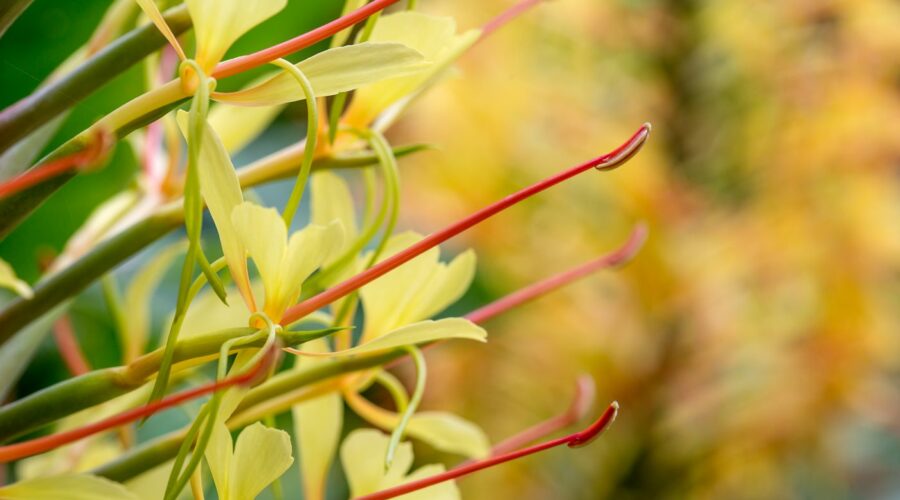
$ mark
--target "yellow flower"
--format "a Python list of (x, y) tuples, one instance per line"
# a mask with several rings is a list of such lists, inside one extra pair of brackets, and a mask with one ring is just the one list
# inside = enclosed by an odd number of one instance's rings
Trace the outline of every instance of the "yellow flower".
[[(385, 471), (384, 458), (389, 442), (389, 437), (381, 432), (373, 429), (363, 429), (352, 432), (345, 440), (341, 448), (341, 460), (353, 497), (364, 495), (444, 472), (446, 468), (440, 464), (426, 465), (409, 474), (413, 462), (412, 444), (403, 442), (398, 446), (394, 460), (389, 469)], [(402, 496), (406, 499), (451, 500), (461, 498), (454, 481), (448, 481)]]
[[(229, 156), (211, 127), (205, 127), (199, 162), (201, 191), (217, 228), (223, 252), (233, 280), (251, 312), (263, 311), (275, 322), (279, 321), (285, 309), (294, 303), (300, 295), (302, 282), (341, 244), (343, 233), (340, 222), (324, 225), (312, 224), (288, 238), (284, 222), (275, 210), (263, 208), (249, 202), (244, 202), (239, 183)], [(246, 259), (248, 255), (253, 259), (263, 283), (265, 292), (264, 308), (259, 307), (252, 291)], [(180, 111), (177, 117), (183, 133), (187, 136), (187, 113)]]

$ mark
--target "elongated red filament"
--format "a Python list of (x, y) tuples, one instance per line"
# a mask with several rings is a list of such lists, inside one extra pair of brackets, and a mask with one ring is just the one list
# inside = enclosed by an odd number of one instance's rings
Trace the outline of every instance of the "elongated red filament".
[(163, 410), (214, 392), (234, 386), (251, 384), (269, 368), (274, 361), (277, 351), (273, 346), (262, 358), (258, 364), (250, 371), (171, 395), (156, 402), (128, 410), (100, 421), (70, 430), (6, 446), (0, 446), (0, 464), (42, 453), (85, 438), (135, 421), (149, 416)]
[(650, 124), (644, 124), (623, 144), (611, 152), (600, 156), (578, 165), (523, 189), (437, 232), (433, 233), (402, 251), (384, 260), (372, 267), (288, 309), (282, 319), (282, 324), (290, 324), (328, 304), (345, 296), (430, 249), (508, 208), (532, 196), (590, 169), (607, 170), (614, 169), (627, 161), (643, 146), (650, 132)]
[(591, 274), (599, 270), (616, 266), (626, 263), (640, 250), (647, 235), (646, 225), (640, 224), (634, 229), (626, 243), (619, 249), (576, 267), (525, 287), (467, 314), (465, 318), (475, 323), (482, 323), (500, 314)]
[(87, 148), (81, 151), (36, 166), (5, 182), (0, 185), (0, 198), (11, 196), (40, 183), (69, 171), (85, 167), (97, 161), (111, 146), (111, 141), (107, 134), (99, 131)]
[(400, 0), (374, 0), (358, 9), (310, 31), (289, 40), (257, 52), (228, 60), (221, 63), (215, 68), (212, 76), (222, 78), (243, 72), (286, 56), (319, 42), (366, 19), (372, 15), (399, 1)]
[(571, 448), (585, 446), (591, 442), (614, 421), (618, 411), (618, 404), (614, 401), (591, 426), (582, 431), (526, 448), (500, 455), (490, 457), (486, 459), (461, 465), (443, 473), (407, 483), (371, 494), (359, 497), (355, 500), (385, 500), (416, 491), (447, 481), (457, 479), (466, 475), (526, 456), (565, 444)]

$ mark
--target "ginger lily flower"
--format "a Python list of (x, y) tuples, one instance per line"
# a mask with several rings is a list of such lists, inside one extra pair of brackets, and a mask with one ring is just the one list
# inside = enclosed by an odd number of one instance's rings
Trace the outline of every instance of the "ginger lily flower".
[[(200, 169), (201, 191), (218, 230), (224, 256), (233, 279), (250, 312), (264, 311), (272, 321), (279, 322), (284, 312), (299, 297), (302, 283), (341, 243), (343, 231), (339, 221), (326, 226), (313, 224), (288, 238), (284, 222), (274, 209), (266, 209), (244, 200), (234, 168), (226, 151), (211, 127), (204, 127), (204, 135), (200, 155)], [(265, 293), (264, 307), (260, 308), (252, 291), (246, 258), (248, 253), (256, 265), (264, 285)], [(187, 135), (187, 113), (181, 111), (177, 117), (183, 133)]]
[[(401, 443), (397, 450), (394, 461), (386, 471), (382, 458), (389, 443), (389, 437), (379, 431), (371, 429), (363, 429), (352, 432), (345, 440), (341, 448), (341, 459), (348, 481), (352, 497), (356, 497), (372, 493), (444, 472), (446, 468), (440, 464), (425, 465), (410, 473), (414, 458), (411, 443)], [(411, 493), (404, 497), (408, 499), (451, 500), (460, 498), (459, 492), (454, 482), (449, 481)]]

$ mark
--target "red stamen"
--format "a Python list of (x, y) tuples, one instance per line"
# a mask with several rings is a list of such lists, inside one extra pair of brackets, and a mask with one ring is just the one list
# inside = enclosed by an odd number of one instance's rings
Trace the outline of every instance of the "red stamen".
[(248, 70), (286, 56), (319, 42), (345, 29), (366, 19), (375, 13), (399, 1), (400, 0), (375, 0), (360, 8), (328, 23), (296, 37), (276, 45), (251, 54), (245, 55), (222, 62), (215, 69), (212, 76), (222, 78)]
[(614, 401), (595, 422), (586, 430), (523, 449), (456, 467), (446, 472), (367, 495), (359, 497), (355, 500), (385, 500), (435, 485), (450, 480), (456, 479), (469, 474), (529, 455), (565, 444), (572, 448), (586, 445), (592, 441), (607, 427), (614, 421), (618, 411), (618, 404)]
[(483, 39), (495, 31), (511, 21), (532, 7), (544, 0), (521, 0), (494, 18), (483, 26), (480, 39)]
[(0, 184), (0, 198), (7, 197), (29, 188), (46, 180), (71, 170), (86, 167), (98, 160), (111, 147), (111, 140), (104, 132), (98, 132), (96, 137), (86, 149), (48, 162), (28, 170), (4, 183)]
[(90, 367), (79, 345), (74, 329), (68, 316), (63, 314), (54, 324), (53, 334), (61, 356), (69, 371), (74, 376), (82, 375), (90, 371)]
[(193, 399), (236, 385), (250, 385), (271, 366), (278, 351), (274, 345), (253, 369), (248, 372), (213, 382), (169, 396), (158, 401), (126, 411), (94, 423), (70, 430), (19, 443), (0, 447), (0, 463), (9, 462), (45, 452), (90, 436), (149, 416), (163, 410)]
[(582, 375), (577, 379), (575, 395), (568, 408), (563, 412), (512, 436), (494, 446), (491, 451), (492, 456), (502, 455), (511, 452), (539, 439), (571, 425), (582, 419), (593, 404), (595, 393), (595, 386), (594, 381), (589, 375)]
[(626, 142), (613, 151), (576, 166), (519, 191), (441, 230), (426, 237), (415, 244), (368, 269), (323, 292), (289, 308), (281, 320), (281, 324), (289, 324), (352, 292), (441, 243), (523, 200), (590, 169), (609, 170), (621, 165), (633, 156), (644, 144), (650, 132), (650, 124), (645, 124)]
[(465, 318), (475, 323), (481, 323), (511, 309), (548, 293), (597, 271), (626, 263), (640, 250), (647, 236), (647, 227), (643, 224), (639, 224), (632, 232), (625, 244), (617, 250), (569, 270), (550, 277), (509, 294), (466, 315)]

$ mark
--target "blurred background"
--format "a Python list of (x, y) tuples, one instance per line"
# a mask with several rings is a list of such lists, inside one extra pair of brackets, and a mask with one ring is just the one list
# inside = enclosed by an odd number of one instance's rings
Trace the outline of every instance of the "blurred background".
[[(428, 233), (516, 189), (618, 145), (646, 120), (655, 126), (649, 144), (629, 165), (612, 173), (586, 174), (516, 207), (456, 239), (445, 254), (475, 247), (480, 269), (471, 293), (452, 311), (461, 313), (527, 284), (590, 259), (621, 244), (637, 221), (647, 221), (651, 234), (645, 249), (624, 269), (602, 273), (489, 322), (488, 345), (447, 345), (429, 352), (432, 375), (424, 408), (451, 410), (480, 423), (495, 442), (567, 407), (579, 373), (590, 373), (598, 385), (596, 414), (612, 399), (622, 404), (616, 425), (588, 449), (556, 449), (460, 481), (466, 499), (628, 498), (900, 498), (900, 140), (900, 4), (894, 0), (558, 0), (541, 5), (477, 45), (459, 64), (460, 72), (420, 100), (388, 136), (396, 143), (427, 142), (439, 148), (402, 161), (402, 227)], [(108, 2), (38, 0), (0, 42), (4, 106), (25, 95), (76, 46), (84, 41)], [(0, 252), (28, 280), (36, 278), (38, 255), (58, 249), (87, 212), (134, 176), (133, 154), (121, 146), (110, 168), (71, 183), (0, 246)], [(291, 13), (244, 37), (234, 53), (259, 48), (338, 15), (341, 2), (290, 2)], [(103, 305), (94, 289), (78, 300), (73, 318), (97, 367), (112, 364), (117, 356)], [(136, 68), (78, 107), (61, 134), (69, 136), (140, 88), (141, 72)], [(461, 28), (477, 27), (513, 3), (509, 0), (421, 0), (422, 11), (456, 16)], [(23, 394), (66, 376), (50, 344), (18, 387)], [(266, 152), (302, 127), (303, 106), (286, 111), (271, 134), (253, 145)], [(427, 449), (416, 450), (422, 462), (444, 458)], [(173, 299), (157, 297), (159, 322)], [(262, 195), (278, 197), (285, 188), (276, 186)]]

